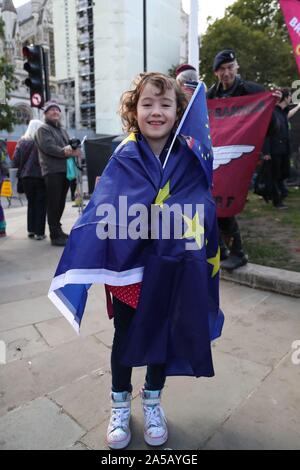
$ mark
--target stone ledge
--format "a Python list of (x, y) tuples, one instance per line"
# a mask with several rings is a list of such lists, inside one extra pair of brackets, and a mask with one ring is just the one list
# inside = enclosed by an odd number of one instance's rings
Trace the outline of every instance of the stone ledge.
[(234, 282), (256, 288), (291, 296), (300, 298), (300, 273), (274, 268), (248, 263), (247, 265), (233, 271), (221, 270), (221, 279)]

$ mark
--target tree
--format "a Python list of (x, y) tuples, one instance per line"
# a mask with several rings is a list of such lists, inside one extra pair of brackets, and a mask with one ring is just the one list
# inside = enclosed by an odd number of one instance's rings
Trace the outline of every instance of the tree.
[[(5, 101), (0, 103), (0, 130), (12, 131), (13, 125), (17, 123), (17, 120), (13, 110), (7, 103), (9, 96), (10, 91), (14, 88), (13, 84), (14, 72), (14, 68), (7, 60), (5, 56), (1, 56), (0, 59), (0, 82), (5, 91)], [(4, 39), (4, 22), (0, 17), (0, 41)]]
[(201, 61), (201, 77), (209, 86), (216, 80), (212, 68), (213, 59), (217, 52), (230, 47), (236, 51), (241, 74), (245, 79), (255, 81), (267, 87), (274, 86), (291, 86), (293, 82), (298, 79), (297, 68), (284, 19), (279, 6), (279, 2), (275, 0), (238, 0), (225, 10), (225, 17), (209, 25), (206, 34), (202, 36), (200, 53)]
[(279, 2), (276, 0), (236, 0), (235, 3), (227, 8), (227, 13), (229, 17), (236, 16), (240, 18), (245, 25), (252, 28), (257, 29), (272, 35), (274, 32), (279, 33), (287, 40), (288, 38), (288, 33), (286, 28), (284, 28), (285, 24), (283, 16), (280, 9)]

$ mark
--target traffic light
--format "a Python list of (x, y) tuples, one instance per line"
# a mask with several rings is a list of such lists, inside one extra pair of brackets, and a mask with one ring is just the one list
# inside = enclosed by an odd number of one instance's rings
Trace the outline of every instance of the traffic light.
[(30, 89), (30, 95), (31, 107), (35, 107), (40, 108), (44, 105), (45, 99), (45, 91), (44, 68), (44, 52), (42, 46), (38, 45), (32, 45), (28, 46), (23, 46), (23, 54), (27, 60), (24, 64), (24, 68), (28, 73), (28, 77), (25, 81), (25, 85)]

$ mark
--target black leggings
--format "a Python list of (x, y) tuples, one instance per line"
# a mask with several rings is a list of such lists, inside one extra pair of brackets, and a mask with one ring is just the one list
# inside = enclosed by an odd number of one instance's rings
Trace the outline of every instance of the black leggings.
[(50, 238), (55, 239), (60, 237), (62, 232), (60, 220), (64, 211), (66, 198), (69, 187), (69, 181), (66, 177), (66, 173), (56, 173), (54, 174), (48, 174), (44, 177), (46, 185), (47, 195), (47, 212), (48, 222), (50, 233)]
[[(112, 383), (112, 392), (121, 392), (125, 391), (132, 392), (131, 376), (132, 374), (132, 367), (123, 366), (120, 362), (121, 358), (121, 353), (123, 342), (126, 338), (131, 322), (136, 312), (136, 310), (114, 297), (113, 301), (114, 321), (115, 331), (112, 348), (111, 361)], [(165, 381), (165, 365), (159, 364), (157, 365), (151, 365), (147, 367), (147, 370), (145, 382), (145, 389), (150, 390), (160, 390), (163, 388)]]
[(230, 253), (239, 255), (243, 252), (242, 243), (239, 227), (236, 219), (233, 215), (232, 217), (218, 218), (218, 223), (220, 239), (219, 241), (221, 248), (227, 241), (227, 239), (231, 239)]

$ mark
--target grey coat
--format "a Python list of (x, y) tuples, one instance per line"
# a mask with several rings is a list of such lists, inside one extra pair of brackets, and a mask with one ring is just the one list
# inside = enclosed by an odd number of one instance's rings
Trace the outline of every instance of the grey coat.
[(68, 145), (69, 137), (66, 131), (60, 126), (56, 126), (49, 122), (46, 123), (38, 129), (35, 135), (35, 141), (38, 148), (39, 158), (42, 174), (44, 176), (48, 174), (59, 173), (66, 173), (66, 161), (68, 157), (65, 156), (63, 148)]

